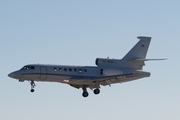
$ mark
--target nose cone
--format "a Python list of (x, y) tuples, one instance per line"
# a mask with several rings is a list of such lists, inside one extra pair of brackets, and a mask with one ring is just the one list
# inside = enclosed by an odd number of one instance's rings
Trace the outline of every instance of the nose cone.
[(15, 76), (14, 72), (11, 73), (7, 75), (10, 76), (8, 77), (14, 78)]
[(8, 74), (9, 77), (16, 79), (23, 79), (23, 77), (21, 71), (17, 70), (19, 71), (15, 71), (13, 72)]

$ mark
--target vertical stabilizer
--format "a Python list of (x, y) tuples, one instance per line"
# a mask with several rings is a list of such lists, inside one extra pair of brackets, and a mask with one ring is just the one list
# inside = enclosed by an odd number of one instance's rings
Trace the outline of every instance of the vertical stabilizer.
[(136, 38), (140, 39), (138, 43), (123, 57), (123, 60), (131, 60), (140, 59), (144, 59), (146, 56), (148, 49), (151, 39), (151, 37), (143, 37), (141, 36)]
[[(151, 37), (144, 37), (140, 36), (136, 38), (140, 39), (138, 43), (120, 60), (123, 62), (123, 66), (127, 68), (139, 69), (143, 69), (142, 68), (144, 65), (144, 60), (142, 59), (145, 59), (149, 46), (151, 39)], [(141, 59), (143, 60), (138, 60)]]

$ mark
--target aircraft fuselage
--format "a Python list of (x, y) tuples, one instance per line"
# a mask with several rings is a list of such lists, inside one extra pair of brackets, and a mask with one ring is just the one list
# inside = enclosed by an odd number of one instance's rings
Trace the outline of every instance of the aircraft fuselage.
[[(126, 71), (125, 70), (123, 71), (118, 68), (97, 67), (95, 66), (73, 66), (57, 65), (53, 65), (35, 64), (30, 64), (32, 65), (27, 65), (22, 68), (21, 69), (11, 73), (7, 76), (17, 79), (21, 81), (27, 80), (31, 81), (31, 80), (35, 81), (54, 82), (58, 82), (70, 84), (82, 84), (84, 81), (86, 85), (86, 81), (83, 80), (83, 78), (85, 79), (88, 77), (90, 81), (89, 81), (88, 85), (90, 83), (94, 84), (93, 78), (96, 77), (96, 78), (105, 76), (116, 75), (127, 73), (132, 73), (132, 70)], [(112, 82), (112, 83), (129, 81), (133, 79), (138, 79), (143, 77), (147, 77), (151, 74), (147, 74), (147, 72), (143, 71), (135, 71), (133, 72), (137, 74), (132, 75), (127, 80), (127, 78), (121, 81)], [(107, 70), (120, 70), (115, 73), (109, 73), (102, 71), (106, 69)], [(69, 79), (74, 78), (74, 81)], [(77, 77), (77, 79), (81, 78), (80, 80), (76, 80)], [(140, 73), (141, 75), (141, 76), (139, 75)], [(141, 74), (143, 73), (144, 75)], [(92, 81), (91, 79), (92, 77)]]

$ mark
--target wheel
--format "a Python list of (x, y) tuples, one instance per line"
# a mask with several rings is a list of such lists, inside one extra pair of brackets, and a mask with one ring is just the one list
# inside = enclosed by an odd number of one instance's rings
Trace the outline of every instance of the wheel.
[(100, 92), (100, 90), (99, 89), (95, 89), (94, 92), (94, 94), (99, 94)]
[(29, 90), (32, 92), (34, 92), (34, 89)]
[(82, 95), (83, 97), (87, 97), (89, 95), (88, 92), (83, 92)]

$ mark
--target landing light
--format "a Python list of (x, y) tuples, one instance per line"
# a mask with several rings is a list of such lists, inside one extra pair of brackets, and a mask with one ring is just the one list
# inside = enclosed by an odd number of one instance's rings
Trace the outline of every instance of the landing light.
[(62, 81), (68, 83), (70, 81), (68, 80), (64, 80)]

